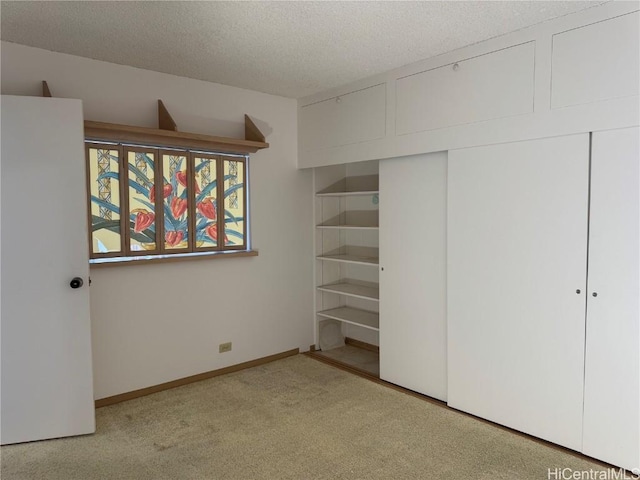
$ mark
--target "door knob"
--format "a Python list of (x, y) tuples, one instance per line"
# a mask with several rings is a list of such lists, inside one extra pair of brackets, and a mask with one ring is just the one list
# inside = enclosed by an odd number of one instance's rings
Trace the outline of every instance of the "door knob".
[(74, 289), (75, 289), (79, 288), (83, 286), (83, 282), (82, 278), (78, 277), (74, 277), (70, 282), (70, 287)]
[(597, 292), (593, 292), (592, 295), (593, 297), (597, 297), (598, 295), (598, 293)]

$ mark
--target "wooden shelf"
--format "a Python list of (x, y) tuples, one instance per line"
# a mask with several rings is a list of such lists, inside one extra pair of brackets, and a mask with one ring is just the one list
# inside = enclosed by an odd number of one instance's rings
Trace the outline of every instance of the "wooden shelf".
[(316, 258), (320, 260), (326, 261), (330, 261), (346, 263), (368, 265), (372, 265), (377, 266), (379, 263), (379, 258), (375, 257), (365, 256), (349, 254), (338, 254), (334, 255), (327, 255), (317, 256)]
[[(153, 146), (177, 147), (207, 150), (224, 153), (238, 153), (243, 154), (254, 153), (261, 149), (268, 148), (269, 144), (265, 142), (265, 137), (248, 115), (244, 114), (245, 134), (245, 139), (241, 139), (183, 132), (179, 132), (176, 124), (162, 100), (158, 99), (158, 128), (150, 128), (84, 120), (85, 140), (91, 140), (129, 142)], [(42, 97), (51, 97), (52, 93), (46, 81), (42, 81)]]
[(155, 146), (183, 147), (234, 153), (253, 153), (261, 149), (270, 147), (268, 143), (224, 137), (219, 137), (207, 135), (181, 132), (176, 131), (90, 121), (89, 121), (84, 121), (85, 138), (93, 140), (119, 141), (149, 144)]
[(379, 190), (368, 190), (366, 191), (342, 192), (317, 193), (316, 196), (319, 197), (334, 197), (355, 196), (362, 196), (375, 195), (379, 194)]
[(317, 312), (317, 315), (322, 317), (336, 320), (376, 331), (379, 331), (379, 313), (348, 307), (341, 307)]
[(368, 284), (358, 283), (348, 279), (338, 283), (318, 286), (317, 289), (324, 292), (332, 293), (356, 298), (379, 301), (379, 287), (374, 284)]

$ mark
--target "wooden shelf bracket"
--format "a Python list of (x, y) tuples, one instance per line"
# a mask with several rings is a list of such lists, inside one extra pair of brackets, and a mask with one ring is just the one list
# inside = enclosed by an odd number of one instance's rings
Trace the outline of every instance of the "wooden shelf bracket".
[(245, 122), (245, 140), (260, 142), (265, 143), (265, 137), (264, 135), (255, 124), (248, 115), (244, 114)]
[(42, 97), (52, 97), (52, 95), (47, 83), (47, 82), (43, 80), (42, 83)]
[(158, 99), (158, 128), (162, 130), (178, 131), (177, 126), (175, 122), (162, 101), (163, 100)]

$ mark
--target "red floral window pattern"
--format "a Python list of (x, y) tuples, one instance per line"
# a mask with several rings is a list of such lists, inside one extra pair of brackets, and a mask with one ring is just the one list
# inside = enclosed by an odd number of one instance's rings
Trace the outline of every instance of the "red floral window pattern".
[(246, 157), (144, 147), (138, 147), (87, 142), (87, 170), (91, 233), (91, 258), (116, 257), (246, 249)]
[(164, 251), (189, 251), (189, 236), (188, 181), (188, 156), (177, 152), (162, 153), (162, 174), (163, 180), (162, 197), (164, 221), (163, 225), (164, 231)]
[(217, 180), (218, 158), (215, 156), (209, 156), (199, 155), (195, 157), (194, 167), (195, 176), (193, 197), (196, 205), (195, 229), (196, 233), (196, 249), (201, 250), (216, 248), (218, 245), (218, 218), (217, 201), (218, 195)]
[(157, 246), (156, 209), (153, 198), (155, 178), (156, 162), (157, 154), (153, 151), (138, 149), (126, 149), (126, 166), (125, 173), (128, 178), (128, 193), (125, 199), (130, 219), (128, 227), (128, 250), (132, 253), (141, 253), (156, 252)]

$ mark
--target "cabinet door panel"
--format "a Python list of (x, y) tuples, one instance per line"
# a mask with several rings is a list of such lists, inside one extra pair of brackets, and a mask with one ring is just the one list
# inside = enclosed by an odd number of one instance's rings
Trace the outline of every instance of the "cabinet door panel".
[(552, 69), (552, 108), (557, 108), (594, 102), (614, 98), (636, 95), (640, 94), (640, 43), (637, 39), (640, 35), (640, 12), (636, 12), (557, 34), (553, 36)]
[(380, 366), (382, 379), (442, 400), (446, 400), (446, 184), (447, 161), (446, 153), (435, 153), (380, 162), (380, 266), (385, 269), (380, 273)]
[(533, 113), (534, 79), (534, 61), (535, 45), (533, 41), (473, 58), (462, 60), (454, 65), (448, 65), (402, 78), (396, 81), (397, 98), (396, 113), (396, 134), (400, 135), (528, 113)]
[(588, 291), (586, 346), (584, 423), (583, 450), (585, 454), (629, 469), (640, 468), (640, 351), (639, 304), (640, 281), (639, 277), (640, 247), (639, 220), (640, 128), (593, 133), (592, 160)]
[(448, 177), (448, 400), (450, 406), (576, 450), (581, 450), (582, 432), (588, 182), (588, 134), (577, 135), (450, 151)]
[(381, 84), (309, 105), (301, 107), (299, 111), (299, 127), (300, 149), (306, 151), (345, 145), (382, 138), (385, 136), (386, 122), (386, 84)]

